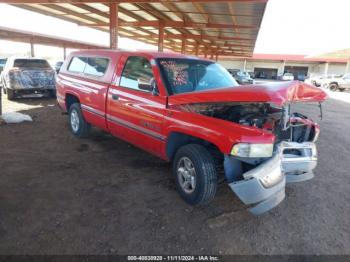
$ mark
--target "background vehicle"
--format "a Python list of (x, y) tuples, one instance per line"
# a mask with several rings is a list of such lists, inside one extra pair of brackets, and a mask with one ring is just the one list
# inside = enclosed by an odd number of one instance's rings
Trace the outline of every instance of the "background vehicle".
[(246, 84), (253, 84), (254, 82), (254, 81), (251, 77), (249, 73), (244, 71), (231, 71), (230, 73), (235, 79), (238, 83), (243, 85)]
[(290, 73), (285, 73), (279, 77), (280, 80), (285, 81), (290, 81), (294, 80), (294, 75)]
[(305, 81), (307, 78), (308, 77), (304, 74), (298, 74), (297, 76), (297, 80), (301, 81)]
[(234, 77), (240, 70), (241, 69), (227, 69), (227, 70), (231, 75), (232, 76)]
[(13, 99), (18, 95), (38, 93), (45, 94), (55, 97), (56, 92), (55, 85), (55, 73), (47, 61), (43, 59), (31, 58), (9, 58), (7, 61), (3, 71), (1, 74), (1, 81), (3, 86), (4, 92), (7, 96), (9, 100)]
[(59, 61), (55, 63), (54, 68), (57, 74), (58, 74), (63, 63), (63, 61)]
[(1, 58), (0, 61), (0, 74), (2, 72), (7, 60), (6, 58)]
[(316, 142), (319, 132), (319, 126), (304, 115), (291, 111), (291, 104), (298, 102), (322, 102), (327, 96), (321, 89), (297, 81), (259, 85), (239, 86), (226, 69), (212, 61), (196, 59), (188, 56), (171, 53), (114, 51), (108, 50), (90, 50), (71, 53), (63, 65), (57, 79), (57, 99), (61, 109), (69, 115), (69, 124), (71, 132), (78, 137), (88, 137), (90, 126), (96, 126), (159, 157), (164, 160), (173, 162), (173, 174), (179, 194), (188, 204), (201, 205), (210, 202), (216, 194), (218, 181), (226, 181), (234, 193), (247, 205), (256, 205), (249, 210), (254, 214), (260, 214), (269, 210), (279, 204), (285, 197), (285, 187), (287, 182), (298, 182), (311, 179), (317, 163)]
[(248, 73), (253, 80), (255, 77), (255, 75), (253, 71), (249, 71)]
[(341, 91), (350, 90), (350, 74), (347, 74), (343, 76), (335, 76), (328, 78), (323, 79), (321, 83), (323, 88), (324, 87), (329, 89), (332, 91), (337, 91), (337, 90)]

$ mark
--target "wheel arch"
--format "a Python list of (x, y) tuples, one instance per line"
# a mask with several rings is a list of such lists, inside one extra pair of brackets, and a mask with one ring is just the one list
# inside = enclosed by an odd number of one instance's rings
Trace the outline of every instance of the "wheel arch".
[(66, 110), (69, 111), (70, 106), (75, 103), (79, 103), (80, 105), (80, 99), (78, 95), (73, 93), (66, 93), (65, 98)]
[(218, 152), (222, 153), (223, 155), (221, 148), (214, 142), (199, 136), (194, 136), (182, 131), (171, 131), (168, 136), (166, 147), (166, 155), (169, 160), (172, 161), (178, 149), (183, 146), (189, 144), (199, 144)]

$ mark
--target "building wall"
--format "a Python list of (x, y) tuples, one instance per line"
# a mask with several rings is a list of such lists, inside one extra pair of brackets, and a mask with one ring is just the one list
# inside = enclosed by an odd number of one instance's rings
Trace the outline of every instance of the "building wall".
[[(335, 64), (329, 63), (328, 68), (328, 74), (344, 74), (346, 69), (346, 64), (338, 64), (340, 63)], [(326, 64), (324, 63), (320, 64), (319, 65), (319, 70), (320, 74), (324, 74), (325, 72)]]
[[(283, 61), (254, 60), (247, 60), (246, 67), (246, 71), (254, 71), (254, 68), (264, 68), (277, 69), (279, 75), (284, 73), (284, 65)], [(294, 62), (286, 61), (285, 66), (299, 66), (308, 67), (308, 76), (313, 75), (323, 75), (325, 72), (325, 63), (315, 62), (310, 63), (304, 62)], [(219, 60), (218, 62), (226, 68), (229, 69), (238, 69), (243, 70), (244, 66), (244, 60)], [(328, 74), (344, 74), (346, 69), (346, 63), (329, 63), (328, 68)]]

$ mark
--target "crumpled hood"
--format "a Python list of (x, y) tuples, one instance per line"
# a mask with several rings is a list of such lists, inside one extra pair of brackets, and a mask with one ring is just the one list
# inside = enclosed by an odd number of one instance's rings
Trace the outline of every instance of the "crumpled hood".
[(251, 85), (245, 85), (229, 88), (218, 89), (188, 93), (186, 93), (170, 96), (168, 101), (169, 105), (193, 104), (198, 103), (233, 102), (269, 102), (281, 106), (287, 103), (300, 102), (321, 102), (327, 99), (327, 94), (319, 88), (299, 81), (291, 81), (289, 82), (280, 82)]

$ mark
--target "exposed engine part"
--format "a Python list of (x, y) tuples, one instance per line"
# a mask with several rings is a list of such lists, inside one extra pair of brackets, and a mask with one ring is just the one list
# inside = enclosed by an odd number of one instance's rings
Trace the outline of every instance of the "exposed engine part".
[(272, 132), (276, 135), (277, 141), (275, 142), (285, 141), (298, 142), (300, 143), (306, 141), (313, 141), (316, 134), (314, 123), (305, 116), (299, 113), (291, 113), (290, 105), (287, 105), (282, 108), (276, 107), (267, 103), (217, 103), (213, 104), (194, 104), (182, 106), (185, 111), (196, 112), (208, 116), (213, 117), (232, 122), (245, 126), (249, 126), (259, 128)]

